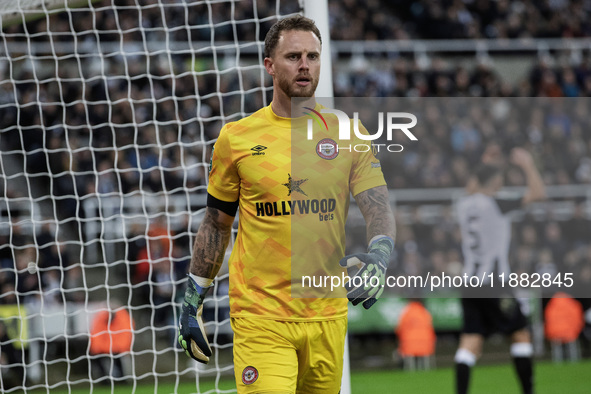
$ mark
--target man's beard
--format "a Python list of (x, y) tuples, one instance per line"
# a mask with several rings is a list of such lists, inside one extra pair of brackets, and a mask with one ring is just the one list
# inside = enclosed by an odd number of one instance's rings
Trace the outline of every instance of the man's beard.
[(308, 75), (305, 77), (309, 78), (309, 85), (304, 87), (297, 86), (293, 80), (289, 80), (285, 78), (278, 79), (278, 86), (282, 91), (286, 93), (288, 97), (312, 97), (314, 94), (318, 84), (318, 79)]

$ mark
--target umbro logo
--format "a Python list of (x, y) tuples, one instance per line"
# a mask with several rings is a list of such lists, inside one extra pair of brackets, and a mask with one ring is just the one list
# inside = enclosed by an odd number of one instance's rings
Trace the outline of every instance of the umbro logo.
[(268, 148), (262, 145), (257, 145), (250, 149), (253, 151), (252, 156), (260, 156), (265, 155), (264, 149), (265, 150)]

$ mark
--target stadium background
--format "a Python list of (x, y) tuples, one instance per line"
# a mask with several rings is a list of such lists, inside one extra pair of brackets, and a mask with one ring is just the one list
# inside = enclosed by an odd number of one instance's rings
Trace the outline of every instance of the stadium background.
[[(134, 341), (122, 381), (146, 382), (194, 380), (194, 365), (174, 346), (176, 318), (192, 243), (204, 202), (207, 166), (211, 147), (223, 122), (237, 119), (263, 106), (271, 98), (270, 81), (260, 69), (261, 47), (256, 44), (279, 15), (299, 12), (298, 2), (261, 0), (234, 2), (149, 2), (104, 0), (36, 16), (24, 12), (3, 20), (0, 56), (0, 134), (2, 174), (0, 205), (0, 302), (2, 306), (2, 387), (7, 393), (24, 388), (18, 364), (27, 363), (27, 388), (48, 386), (58, 388), (76, 384), (94, 386), (109, 380), (92, 375), (88, 347), (90, 317), (97, 307), (127, 308), (135, 319)], [(334, 96), (375, 97), (548, 97), (583, 98), (591, 95), (591, 5), (584, 1), (343, 1), (329, 1)], [(549, 188), (551, 200), (515, 217), (511, 255), (514, 266), (546, 273), (563, 263), (580, 277), (591, 282), (591, 229), (588, 185), (591, 180), (591, 143), (588, 114), (533, 112), (527, 128), (514, 130), (491, 129), (475, 121), (470, 128), (435, 128), (431, 139), (407, 154), (397, 156), (387, 165), (398, 170), (387, 179), (393, 195), (398, 222), (397, 261), (393, 269), (409, 272), (452, 271), (461, 260), (458, 231), (451, 204), (486, 146), (497, 144), (503, 152), (515, 145), (531, 150)], [(352, 369), (400, 370), (392, 355), (397, 345), (393, 329), (405, 300), (393, 296), (379, 302), (383, 307), (367, 315), (351, 315), (350, 344)], [(227, 321), (227, 278), (222, 276), (207, 307), (208, 326), (218, 350), (213, 364), (200, 372), (200, 379), (228, 375), (231, 345)], [(459, 310), (453, 299), (428, 299), (438, 334), (436, 366), (450, 366), (457, 341)], [(538, 359), (551, 358), (541, 327), (542, 301), (532, 304)], [(493, 337), (482, 363), (507, 363), (506, 342)], [(590, 358), (589, 324), (580, 338), (582, 357)], [(523, 176), (513, 169), (506, 174), (509, 186), (523, 186)], [(352, 229), (353, 238), (363, 237)], [(589, 299), (581, 299), (587, 310)]]

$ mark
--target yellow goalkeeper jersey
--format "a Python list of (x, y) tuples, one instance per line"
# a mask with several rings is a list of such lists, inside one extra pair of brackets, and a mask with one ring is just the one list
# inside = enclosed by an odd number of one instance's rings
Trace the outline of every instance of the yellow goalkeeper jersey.
[[(307, 291), (292, 295), (292, 278), (297, 288), (302, 289), (302, 275), (321, 275), (325, 273), (343, 273), (338, 263), (345, 253), (345, 225), (349, 204), (349, 196), (385, 184), (379, 162), (367, 145), (359, 145), (368, 142), (353, 139), (350, 144), (338, 144), (338, 121), (335, 115), (324, 115), (325, 122), (314, 122), (312, 139), (308, 140), (304, 129), (297, 135), (299, 128), (292, 129), (292, 119), (276, 116), (270, 105), (241, 120), (226, 124), (222, 129), (213, 149), (209, 176), (208, 193), (220, 200), (228, 202), (239, 201), (239, 228), (229, 262), (231, 316), (236, 317), (255, 317), (282, 320), (324, 320), (345, 316), (347, 312), (347, 299), (330, 291), (330, 283), (325, 283), (324, 290), (314, 289), (312, 298), (301, 298)], [(304, 116), (295, 121), (308, 125)]]

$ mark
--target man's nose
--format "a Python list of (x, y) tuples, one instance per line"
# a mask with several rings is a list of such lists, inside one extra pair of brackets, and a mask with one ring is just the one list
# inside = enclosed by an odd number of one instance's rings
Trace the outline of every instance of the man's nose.
[(307, 56), (302, 56), (299, 69), (300, 68), (302, 70), (307, 70), (309, 69), (309, 65), (308, 61)]

